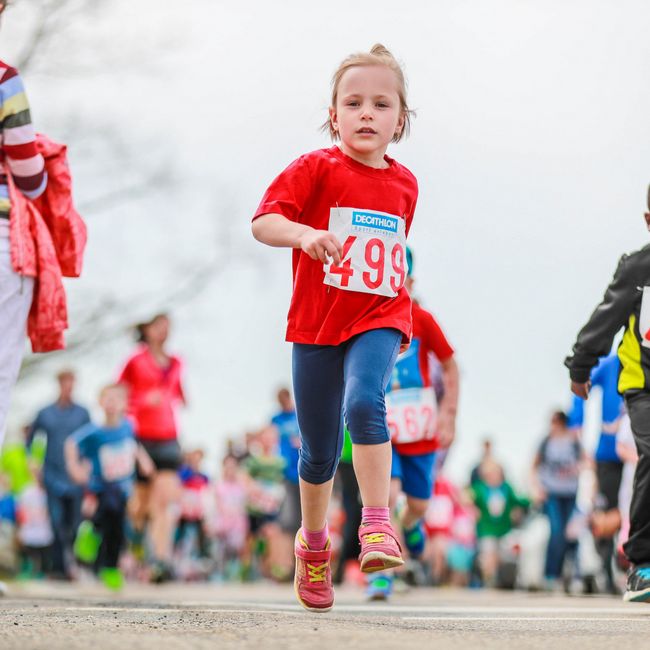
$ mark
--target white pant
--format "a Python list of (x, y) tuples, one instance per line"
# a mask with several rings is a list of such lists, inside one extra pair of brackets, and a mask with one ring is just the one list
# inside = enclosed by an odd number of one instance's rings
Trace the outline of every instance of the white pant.
[(8, 234), (8, 223), (1, 223), (0, 228), (0, 449), (5, 436), (11, 393), (19, 372), (25, 348), (26, 322), (32, 302), (34, 279), (17, 275), (11, 265)]

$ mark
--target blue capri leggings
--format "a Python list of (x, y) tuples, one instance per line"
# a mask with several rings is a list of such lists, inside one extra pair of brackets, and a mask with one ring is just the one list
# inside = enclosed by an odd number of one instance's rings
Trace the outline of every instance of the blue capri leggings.
[(378, 329), (364, 332), (337, 346), (328, 346), (296, 343), (293, 347), (293, 376), (297, 415), (301, 434), (299, 473), (302, 479), (313, 484), (325, 483), (334, 476), (343, 445), (344, 419), (354, 444), (380, 444), (389, 441), (390, 437), (386, 423), (385, 390), (398, 354), (402, 338), (402, 333), (394, 329)]

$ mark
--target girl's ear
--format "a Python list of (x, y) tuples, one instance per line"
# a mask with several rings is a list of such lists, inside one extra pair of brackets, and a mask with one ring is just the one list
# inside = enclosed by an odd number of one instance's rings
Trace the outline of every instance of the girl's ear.
[(336, 110), (334, 107), (330, 107), (329, 110), (330, 125), (332, 130), (336, 132), (337, 130), (338, 132), (338, 119), (337, 115)]
[(395, 137), (400, 137), (404, 128), (405, 123), (406, 119), (406, 115), (403, 111), (400, 115), (395, 131)]

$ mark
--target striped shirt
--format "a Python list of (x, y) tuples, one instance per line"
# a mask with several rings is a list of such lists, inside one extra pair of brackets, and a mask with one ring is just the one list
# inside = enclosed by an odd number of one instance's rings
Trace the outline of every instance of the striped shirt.
[(43, 158), (36, 148), (35, 133), (31, 120), (30, 111), (23, 84), (17, 70), (0, 61), (0, 150), (4, 163), (0, 169), (0, 218), (9, 219), (10, 204), (6, 173), (7, 169), (11, 173), (17, 188), (26, 196), (31, 199), (38, 197), (44, 191), (47, 181)]

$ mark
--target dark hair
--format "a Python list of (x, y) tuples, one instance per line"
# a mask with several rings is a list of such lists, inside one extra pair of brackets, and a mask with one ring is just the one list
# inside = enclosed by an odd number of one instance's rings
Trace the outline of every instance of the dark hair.
[(135, 325), (136, 338), (137, 342), (142, 343), (146, 343), (146, 328), (151, 325), (158, 320), (162, 318), (169, 319), (169, 314), (162, 312), (155, 315), (148, 321), (139, 323)]
[(553, 420), (557, 420), (562, 426), (567, 427), (569, 422), (568, 415), (563, 411), (559, 410), (553, 412), (552, 417)]

